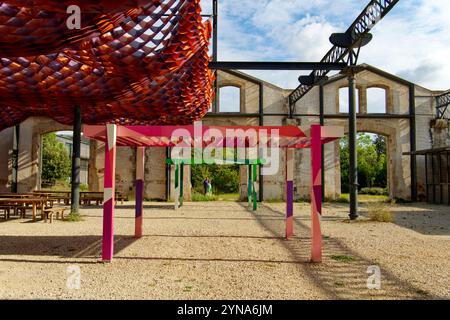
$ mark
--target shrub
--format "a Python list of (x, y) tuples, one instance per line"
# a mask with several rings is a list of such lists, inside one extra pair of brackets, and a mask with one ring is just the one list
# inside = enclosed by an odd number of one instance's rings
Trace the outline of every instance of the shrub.
[(65, 220), (63, 221), (70, 222), (77, 222), (84, 221), (83, 217), (79, 214), (75, 214), (71, 213), (63, 219)]
[(192, 196), (192, 201), (195, 202), (203, 202), (212, 201), (216, 201), (218, 200), (218, 196), (216, 195), (206, 195), (198, 193), (194, 193)]
[(368, 216), (371, 221), (382, 222), (386, 222), (390, 223), (394, 222), (394, 218), (392, 214), (390, 205), (385, 203), (379, 202), (375, 203), (371, 203), (369, 207), (368, 208)]
[(359, 193), (365, 195), (388, 195), (387, 189), (383, 188), (375, 187), (371, 188), (362, 188)]

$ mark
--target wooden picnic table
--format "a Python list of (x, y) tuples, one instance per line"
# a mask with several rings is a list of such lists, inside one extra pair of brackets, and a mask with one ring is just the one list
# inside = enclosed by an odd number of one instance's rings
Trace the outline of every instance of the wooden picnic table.
[(32, 209), (32, 220), (36, 222), (36, 217), (38, 208), (40, 208), (41, 212), (41, 217), (44, 217), (44, 213), (46, 202), (47, 204), (47, 199), (40, 197), (26, 197), (22, 198), (18, 197), (13, 197), (11, 198), (0, 198), (0, 206), (10, 206), (17, 207), (20, 205), (26, 206), (31, 205)]
[(0, 198), (32, 198), (37, 196), (35, 194), (27, 193), (22, 194), (10, 193), (6, 193), (4, 194), (0, 194)]
[(70, 203), (71, 196), (71, 192), (69, 191), (62, 191), (40, 190), (36, 190), (32, 192), (34, 193), (32, 194), (46, 196), (51, 200), (55, 200), (59, 203), (60, 203), (62, 199), (62, 202), (67, 205)]

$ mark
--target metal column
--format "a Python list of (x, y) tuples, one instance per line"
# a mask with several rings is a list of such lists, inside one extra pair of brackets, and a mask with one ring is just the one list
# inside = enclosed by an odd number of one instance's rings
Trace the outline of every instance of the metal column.
[(80, 190), (80, 177), (81, 155), (81, 129), (82, 123), (81, 114), (81, 110), (80, 106), (76, 106), (74, 109), (73, 135), (73, 144), (72, 165), (71, 188), (71, 214), (79, 214)]
[[(218, 60), (218, 0), (212, 0), (213, 20), (213, 27), (212, 52), (213, 50), (212, 56), (212, 60), (215, 62), (219, 61)], [(218, 73), (216, 70), (215, 74), (216, 78), (214, 83), (215, 97), (212, 108), (214, 113), (218, 112), (218, 101), (219, 97), (218, 78)]]
[(411, 200), (415, 202), (417, 199), (417, 158), (414, 153), (417, 147), (416, 138), (416, 116), (415, 107), (416, 109), (415, 100), (415, 88), (414, 84), (410, 84), (409, 91), (409, 103), (410, 125), (410, 150), (412, 154), (411, 157)]
[[(259, 126), (264, 126), (264, 88), (263, 83), (260, 83), (259, 86)], [(264, 175), (263, 177), (261, 166), (259, 169), (259, 200), (260, 202), (264, 201)]]
[(18, 181), (19, 159), (19, 151), (20, 125), (16, 125), (13, 129), (13, 140), (12, 161), (12, 177), (11, 192), (16, 193), (18, 192)]
[[(323, 84), (320, 84), (319, 89), (319, 100), (320, 120), (320, 125), (323, 126), (325, 125), (325, 119), (324, 114), (325, 116), (324, 107), (324, 88)], [(322, 179), (322, 198), (325, 198), (325, 147), (326, 146), (322, 145), (321, 165), (322, 165), (323, 170), (321, 171)]]
[(348, 78), (349, 84), (349, 133), (348, 137), (349, 141), (349, 174), (350, 208), (350, 212), (349, 216), (352, 221), (358, 218), (358, 179), (357, 156), (357, 127), (356, 104), (355, 102), (356, 98), (356, 80), (355, 76), (354, 71), (350, 69)]

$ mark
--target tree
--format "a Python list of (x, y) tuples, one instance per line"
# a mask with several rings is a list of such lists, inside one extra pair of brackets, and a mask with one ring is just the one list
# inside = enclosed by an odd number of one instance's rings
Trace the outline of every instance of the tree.
[(63, 143), (57, 141), (56, 134), (54, 133), (43, 135), (42, 165), (42, 179), (47, 182), (53, 184), (57, 181), (66, 179), (70, 177), (71, 169), (71, 162), (69, 154), (65, 147)]
[(194, 190), (199, 193), (203, 193), (203, 182), (206, 177), (208, 177), (213, 187), (214, 192), (221, 194), (232, 193), (237, 193), (239, 190), (239, 165), (194, 165), (191, 167), (192, 177), (191, 181), (193, 186)]
[[(358, 135), (357, 140), (358, 174), (358, 182), (360, 188), (369, 187), (380, 187), (385, 188), (387, 184), (386, 140), (385, 137), (379, 136), (374, 136), (363, 133)], [(349, 157), (348, 138), (344, 137), (340, 142), (341, 177), (342, 192), (349, 192)]]

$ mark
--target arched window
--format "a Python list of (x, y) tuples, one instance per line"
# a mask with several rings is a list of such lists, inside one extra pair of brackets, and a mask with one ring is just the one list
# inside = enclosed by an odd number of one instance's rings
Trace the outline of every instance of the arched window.
[(220, 88), (219, 97), (219, 112), (233, 112), (237, 113), (241, 111), (241, 105), (240, 88), (238, 87), (231, 86), (228, 86)]
[[(339, 89), (339, 112), (342, 113), (348, 113), (349, 111), (349, 91), (348, 87), (344, 87)], [(356, 112), (359, 112), (359, 91), (360, 90), (356, 89), (355, 96)]]
[(387, 101), (386, 96), (387, 93), (385, 89), (381, 88), (374, 87), (372, 88), (368, 88), (367, 91), (367, 112), (370, 113), (387, 113), (387, 109), (386, 102)]

